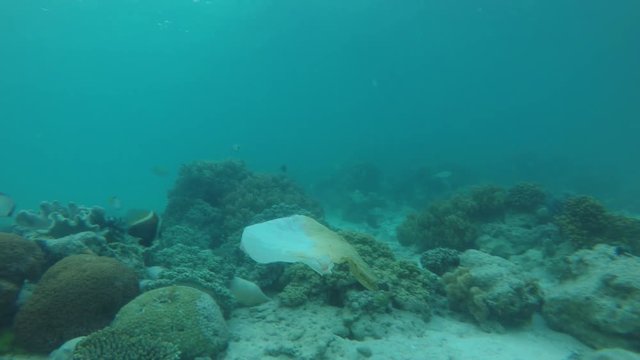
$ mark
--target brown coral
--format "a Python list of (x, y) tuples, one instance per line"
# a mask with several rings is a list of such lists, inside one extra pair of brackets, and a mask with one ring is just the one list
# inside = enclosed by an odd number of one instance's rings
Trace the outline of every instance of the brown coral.
[(88, 334), (109, 324), (118, 310), (138, 294), (138, 282), (134, 272), (117, 261), (111, 258), (88, 255), (74, 255), (61, 260), (49, 269), (43, 276), (32, 295), (16, 315), (15, 323), (16, 341), (26, 349), (35, 352), (49, 352), (69, 339)]
[(6, 233), (0, 233), (0, 279), (8, 281), (20, 286), (25, 279), (35, 281), (41, 275), (44, 264), (44, 257), (40, 248), (32, 241), (27, 240), (17, 235)]

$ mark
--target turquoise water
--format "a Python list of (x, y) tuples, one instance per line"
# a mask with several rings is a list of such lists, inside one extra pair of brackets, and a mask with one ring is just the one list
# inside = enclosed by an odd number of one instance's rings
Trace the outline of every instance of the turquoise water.
[[(439, 169), (464, 168), (478, 181), (509, 183), (520, 180), (538, 181), (551, 190), (594, 194), (615, 207), (640, 211), (640, 170), (637, 166), (640, 105), (640, 2), (633, 0), (603, 1), (494, 1), (288, 0), (190, 1), (182, 0), (42, 1), (5, 0), (0, 3), (0, 132), (2, 141), (0, 191), (12, 194), (20, 208), (33, 208), (42, 200), (57, 200), (106, 206), (109, 196), (117, 195), (125, 206), (161, 209), (181, 164), (195, 159), (242, 159), (255, 171), (275, 171), (285, 163), (290, 175), (306, 188), (344, 162), (371, 161), (387, 174), (400, 174), (422, 165)], [(153, 167), (167, 169), (167, 176), (154, 175)]]

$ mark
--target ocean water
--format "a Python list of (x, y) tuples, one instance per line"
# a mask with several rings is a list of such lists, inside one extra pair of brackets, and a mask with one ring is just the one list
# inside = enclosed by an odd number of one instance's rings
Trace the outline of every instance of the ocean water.
[[(42, 199), (105, 205), (109, 196), (118, 196), (126, 207), (163, 208), (167, 191), (181, 164), (193, 160), (239, 158), (257, 171), (275, 171), (283, 164), (304, 187), (344, 163), (363, 161), (375, 163), (384, 173), (400, 173), (419, 166), (468, 168), (479, 181), (506, 183), (522, 180), (539, 182), (553, 190), (595, 194), (619, 208), (640, 210), (640, 171), (637, 165), (640, 104), (640, 2), (624, 0), (611, 4), (594, 1), (408, 1), (372, 0), (339, 1), (211, 0), (19, 1), (7, 0), (0, 3), (0, 132), (2, 140), (0, 191), (11, 194), (21, 208), (34, 208)], [(168, 170), (166, 178), (153, 175), (153, 166)]]
[[(64, 342), (60, 335), (70, 324), (46, 323), (64, 311), (48, 309), (30, 319), (31, 301), (52, 282), (45, 276), (62, 261), (81, 263), (93, 254), (109, 257), (86, 263), (121, 261), (114, 286), (123, 295), (111, 313), (91, 312), (85, 317), (104, 316), (90, 331), (108, 325), (119, 308), (140, 328), (173, 341), (171, 330), (192, 329), (187, 304), (169, 314), (188, 314), (175, 320), (179, 325), (156, 329), (134, 314), (165, 317), (134, 309), (145, 295), (161, 305), (207, 293), (205, 324), (230, 330), (210, 349), (176, 340), (185, 359), (208, 355), (229, 359), (521, 359), (588, 360), (593, 349), (616, 347), (639, 351), (640, 226), (640, 1), (340, 0), (0, 0), (0, 212), (10, 196), (19, 210), (36, 210), (43, 200), (102, 207), (122, 219), (132, 210), (153, 210), (163, 219), (161, 236), (138, 242), (133, 223), (103, 221), (90, 229), (95, 236), (76, 243), (77, 227), (59, 236), (45, 227), (58, 222), (48, 218), (14, 224), (15, 217), (0, 213), (0, 231), (19, 233), (25, 252), (14, 251), (15, 235), (0, 235), (0, 353), (48, 353)], [(523, 182), (538, 184), (546, 192), (533, 208), (502, 201), (482, 213), (454, 196), (475, 185), (494, 184), (506, 189)], [(259, 227), (251, 245), (238, 249), (242, 228), (289, 210), (282, 202), (332, 228), (359, 231), (336, 236), (305, 217), (283, 219), (288, 231), (306, 229), (294, 256), (282, 260), (281, 248), (302, 237)], [(208, 162), (202, 167), (227, 175), (236, 188), (221, 201), (213, 180), (179, 172), (197, 160), (241, 160), (250, 172), (277, 175), (261, 178), (249, 176), (249, 186), (231, 178), (235, 173)], [(306, 263), (324, 278), (299, 265), (256, 265), (259, 258)], [(88, 297), (78, 308), (109, 297), (92, 288), (75, 298)], [(177, 345), (140, 337), (147, 345), (167, 345), (175, 354)], [(319, 244), (345, 254), (317, 255)], [(452, 262), (434, 271), (430, 256)], [(179, 296), (172, 284), (195, 286)], [(521, 306), (511, 317), (499, 312)], [(70, 266), (72, 275), (90, 273)], [(288, 185), (291, 179), (309, 198)], [(488, 299), (475, 299), (480, 287)], [(517, 292), (515, 303), (503, 299)], [(296, 297), (295, 287), (309, 291)]]

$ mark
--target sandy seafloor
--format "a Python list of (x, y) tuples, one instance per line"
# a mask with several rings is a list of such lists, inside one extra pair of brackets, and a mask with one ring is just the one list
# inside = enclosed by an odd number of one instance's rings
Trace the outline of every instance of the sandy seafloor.
[(273, 302), (253, 308), (246, 308), (236, 311), (229, 323), (232, 335), (226, 359), (240, 360), (245, 359), (315, 359), (319, 358), (334, 359), (374, 359), (417, 360), (421, 359), (444, 360), (478, 360), (483, 359), (514, 360), (571, 359), (577, 355), (590, 352), (589, 348), (571, 337), (551, 330), (545, 326), (541, 318), (536, 317), (530, 325), (521, 329), (500, 334), (483, 332), (475, 325), (435, 315), (429, 322), (424, 322), (414, 314), (398, 311), (378, 317), (369, 324), (381, 328), (380, 338), (371, 338), (360, 341), (350, 340), (339, 336), (342, 330), (341, 318), (337, 313), (338, 309), (325, 306), (310, 305), (298, 308), (280, 308)]

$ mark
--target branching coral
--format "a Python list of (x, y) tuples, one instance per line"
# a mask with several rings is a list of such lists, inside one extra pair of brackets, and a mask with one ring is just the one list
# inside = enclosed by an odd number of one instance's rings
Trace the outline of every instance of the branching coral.
[(516, 186), (508, 191), (496, 186), (478, 186), (457, 194), (448, 199), (435, 202), (423, 211), (409, 215), (397, 229), (397, 238), (402, 245), (416, 245), (420, 248), (426, 250), (441, 247), (459, 250), (465, 250), (476, 246), (476, 240), (480, 233), (480, 225), (490, 222), (504, 221), (505, 217), (515, 211), (520, 212), (535, 212), (544, 201), (544, 192), (535, 186), (522, 184)]
[(543, 206), (546, 200), (546, 194), (540, 186), (530, 183), (520, 183), (509, 189), (506, 196), (506, 205), (511, 209), (516, 211), (529, 212), (534, 211)]
[(288, 178), (280, 175), (255, 174), (246, 169), (242, 162), (232, 161), (221, 162), (199, 161), (184, 165), (174, 188), (169, 194), (169, 201), (165, 214), (165, 223), (167, 227), (177, 225), (187, 225), (209, 234), (211, 246), (215, 247), (238, 235), (241, 229), (250, 224), (258, 217), (267, 221), (268, 214), (278, 212), (286, 208), (295, 208), (309, 213), (318, 218), (322, 218), (322, 210), (318, 204), (305, 195), (303, 191)]
[(563, 235), (567, 237), (576, 247), (581, 248), (590, 247), (599, 243), (605, 243), (618, 245), (635, 254), (640, 254), (640, 220), (608, 212), (606, 208), (594, 198), (586, 196), (578, 196), (567, 199), (564, 203), (562, 210), (555, 220)]

